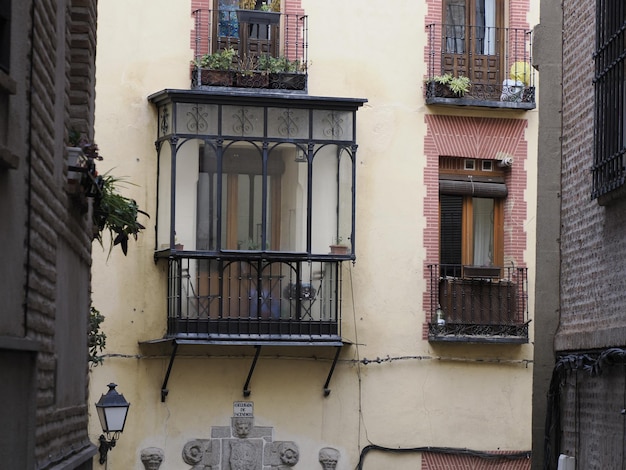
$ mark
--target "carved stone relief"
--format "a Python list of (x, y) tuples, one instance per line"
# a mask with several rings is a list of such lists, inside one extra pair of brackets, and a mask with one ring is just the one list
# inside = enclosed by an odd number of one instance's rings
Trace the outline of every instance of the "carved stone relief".
[(162, 449), (155, 447), (149, 447), (141, 450), (140, 454), (140, 458), (145, 470), (159, 470), (164, 458), (164, 453)]
[(212, 426), (211, 431), (211, 439), (195, 439), (187, 442), (183, 448), (182, 457), (184, 462), (191, 466), (191, 470), (289, 470), (299, 462), (299, 452), (297, 444), (291, 441), (273, 441), (273, 428), (255, 426), (253, 417), (232, 416), (230, 426)]
[(323, 469), (324, 470), (335, 470), (339, 459), (340, 453), (337, 449), (329, 447), (325, 447), (319, 450), (319, 461)]

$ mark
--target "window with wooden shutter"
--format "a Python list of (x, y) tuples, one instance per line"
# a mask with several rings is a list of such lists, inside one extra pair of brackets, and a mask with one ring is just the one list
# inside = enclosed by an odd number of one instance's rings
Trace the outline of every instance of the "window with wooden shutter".
[[(504, 222), (504, 203), (507, 191), (503, 176), (499, 171), (463, 170), (463, 159), (442, 159), (440, 166), (439, 188), (440, 198), (440, 263), (443, 276), (459, 277), (463, 275), (463, 266), (498, 267), (503, 266)], [(483, 168), (483, 164), (476, 167)]]

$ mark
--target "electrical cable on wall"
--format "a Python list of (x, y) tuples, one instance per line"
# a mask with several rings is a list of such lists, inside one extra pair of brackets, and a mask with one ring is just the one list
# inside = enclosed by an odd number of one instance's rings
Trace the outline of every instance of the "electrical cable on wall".
[[(615, 366), (626, 366), (626, 349), (618, 348), (609, 348), (604, 350), (566, 354), (559, 357), (554, 367), (548, 391), (544, 441), (544, 469), (557, 468), (557, 461), (561, 452), (561, 439), (563, 432), (561, 425), (561, 416), (562, 402), (561, 391), (565, 385), (568, 374), (573, 373), (577, 376), (579, 372), (586, 373), (591, 379), (596, 380), (601, 376), (606, 369)], [(580, 431), (578, 427), (580, 420), (578, 377), (576, 383), (575, 397), (576, 403), (575, 415), (576, 448), (579, 444)], [(626, 415), (626, 405), (621, 413)], [(624, 401), (626, 403), (626, 387)]]

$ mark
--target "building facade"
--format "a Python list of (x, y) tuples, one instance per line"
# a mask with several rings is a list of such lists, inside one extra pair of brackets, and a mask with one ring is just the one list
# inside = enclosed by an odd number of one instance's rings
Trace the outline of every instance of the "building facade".
[(0, 233), (3, 249), (0, 277), (3, 305), (0, 317), (0, 372), (3, 382), (0, 398), (2, 402), (0, 441), (0, 467), (15, 469), (91, 469), (96, 447), (89, 441), (87, 400), (88, 388), (88, 333), (92, 229), (88, 215), (89, 199), (75, 191), (70, 180), (68, 150), (70, 129), (92, 138), (94, 115), (96, 1), (19, 1), (3, 0), (0, 5), (0, 212), (3, 222)]
[[(94, 251), (94, 303), (106, 318), (107, 347), (103, 366), (92, 371), (92, 396), (112, 381), (131, 403), (126, 428), (108, 458), (109, 468), (142, 468), (142, 456), (152, 453), (160, 469), (415, 468), (530, 468), (536, 189), (536, 75), (531, 66), (532, 28), (538, 20), (536, 1), (490, 0), (392, 1), (382, 7), (371, 2), (286, 0), (266, 3), (228, 0), (196, 0), (174, 8), (162, 0), (129, 5), (116, 0), (99, 4), (96, 138), (109, 167), (128, 178), (127, 192), (150, 216), (136, 241), (130, 240), (127, 255)], [(91, 420), (92, 441), (100, 433), (98, 422)]]
[(534, 399), (533, 447), (538, 458), (534, 468), (622, 468), (625, 460), (624, 429), (624, 372), (625, 342), (623, 246), (624, 116), (624, 30), (626, 10), (622, 4), (598, 0), (580, 2), (566, 1), (559, 5), (542, 1), (541, 32), (536, 35), (536, 60), (542, 75), (542, 93), (548, 95), (540, 110), (538, 204), (538, 226), (536, 318), (543, 335), (537, 336)]

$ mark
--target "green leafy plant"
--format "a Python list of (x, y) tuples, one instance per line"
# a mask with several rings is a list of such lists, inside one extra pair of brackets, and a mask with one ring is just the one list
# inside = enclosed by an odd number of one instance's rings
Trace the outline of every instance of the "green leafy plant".
[(88, 339), (88, 361), (91, 366), (97, 366), (103, 363), (103, 357), (99, 354), (105, 349), (106, 343), (106, 334), (100, 330), (100, 326), (105, 318), (95, 307), (91, 306), (90, 309)]
[(221, 70), (225, 71), (231, 69), (237, 52), (232, 48), (228, 48), (213, 53), (204, 55), (197, 61), (196, 65), (202, 68), (206, 68), (216, 70)]
[[(259, 10), (261, 11), (265, 11), (280, 12), (280, 0), (274, 0), (268, 1), (266, 0), (260, 5)], [(242, 9), (254, 10), (257, 4), (257, 0), (239, 0), (239, 8)]]
[(118, 191), (118, 186), (122, 180), (108, 173), (100, 177), (101, 191), (94, 197), (93, 216), (93, 222), (96, 230), (95, 237), (103, 247), (102, 233), (106, 230), (111, 234), (111, 243), (109, 249), (109, 255), (115, 245), (119, 244), (124, 254), (127, 255), (128, 243), (129, 236), (133, 236), (136, 241), (139, 232), (146, 228), (137, 220), (140, 213), (148, 217), (147, 213), (139, 209), (135, 200), (122, 196)]
[(295, 73), (301, 71), (303, 67), (300, 61), (296, 60), (291, 61), (285, 57), (273, 57), (267, 53), (259, 57), (257, 66), (259, 70), (267, 71), (270, 73)]
[(468, 92), (471, 87), (471, 80), (465, 76), (461, 76), (455, 77), (451, 74), (447, 73), (447, 74), (436, 76), (432, 79), (435, 83), (447, 86), (455, 95), (462, 96)]
[(256, 0), (240, 0), (239, 3), (240, 10), (241, 9), (247, 9), (251, 10), (255, 9), (256, 4)]
[(237, 73), (244, 75), (249, 76), (258, 71), (263, 73), (267, 73), (269, 71), (260, 69), (259, 64), (259, 58), (255, 56), (251, 55), (245, 55), (242, 57), (237, 57)]

